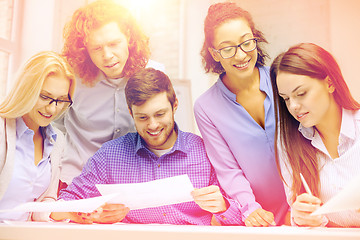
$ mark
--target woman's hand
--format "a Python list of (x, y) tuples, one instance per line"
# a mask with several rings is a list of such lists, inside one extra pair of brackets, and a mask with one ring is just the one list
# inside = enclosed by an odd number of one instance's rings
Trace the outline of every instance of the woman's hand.
[(321, 225), (323, 221), (322, 215), (312, 216), (310, 214), (320, 207), (321, 203), (320, 199), (314, 196), (307, 193), (303, 193), (297, 197), (291, 208), (292, 210), (292, 216), (295, 223), (300, 226), (307, 226), (316, 227)]
[(259, 208), (252, 212), (245, 220), (245, 225), (249, 227), (266, 227), (272, 225), (276, 225), (275, 220), (274, 222), (274, 217), (273, 213), (265, 210), (261, 208)]

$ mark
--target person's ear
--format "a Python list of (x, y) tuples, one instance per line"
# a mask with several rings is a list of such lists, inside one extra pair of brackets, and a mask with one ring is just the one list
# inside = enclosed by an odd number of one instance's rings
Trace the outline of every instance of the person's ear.
[(334, 86), (332, 81), (328, 75), (325, 80), (327, 85), (328, 92), (332, 94), (335, 90), (335, 86)]
[(178, 99), (176, 98), (174, 103), (173, 105), (173, 109), (174, 115), (178, 107)]
[(217, 52), (215, 52), (213, 48), (209, 47), (208, 50), (214, 60), (214, 61), (219, 62), (220, 60), (218, 55)]

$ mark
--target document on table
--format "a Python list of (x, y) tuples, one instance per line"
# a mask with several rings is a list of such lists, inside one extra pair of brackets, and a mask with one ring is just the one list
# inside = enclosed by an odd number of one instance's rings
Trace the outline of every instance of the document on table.
[(76, 200), (68, 201), (62, 201), (40, 202), (30, 202), (19, 205), (12, 209), (8, 209), (0, 210), (0, 212), (6, 212), (10, 211), (21, 212), (86, 212), (84, 213), (92, 212), (99, 207), (107, 202), (112, 198), (114, 198), (116, 194), (101, 196), (92, 198)]
[(29, 212), (91, 212), (106, 203), (119, 203), (124, 204), (132, 210), (150, 207), (154, 207), (184, 202), (193, 201), (191, 194), (191, 192), (194, 188), (187, 174), (178, 176), (141, 183), (121, 184), (98, 184), (96, 185), (102, 195), (102, 196), (92, 198), (68, 201), (36, 202), (29, 202), (18, 206), (12, 209), (2, 209), (0, 212), (14, 211)]
[(325, 203), (318, 209), (311, 214), (312, 215), (317, 215), (336, 212), (347, 210), (353, 210), (360, 209), (360, 175), (356, 177), (347, 184), (344, 189), (343, 188), (340, 192)]
[(116, 203), (123, 204), (133, 210), (151, 207), (155, 207), (172, 204), (193, 201), (193, 197), (191, 196), (191, 192), (194, 188), (187, 174), (143, 183), (117, 184), (98, 184), (96, 186), (102, 195), (115, 194), (117, 195), (108, 202), (111, 203)]

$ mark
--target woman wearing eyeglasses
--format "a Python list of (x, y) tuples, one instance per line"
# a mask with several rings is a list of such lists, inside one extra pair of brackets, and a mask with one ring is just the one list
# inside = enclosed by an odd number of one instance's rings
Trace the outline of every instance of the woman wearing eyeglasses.
[[(10, 209), (27, 202), (38, 201), (55, 201), (57, 197), (57, 191), (59, 180), (61, 155), (63, 150), (64, 138), (60, 131), (53, 128), (50, 123), (64, 112), (72, 103), (71, 98), (74, 92), (75, 84), (73, 72), (69, 65), (61, 56), (56, 53), (48, 51), (39, 53), (29, 59), (20, 73), (11, 90), (0, 105), (0, 209)], [(49, 214), (45, 213), (3, 212), (0, 215), (0, 222), (6, 220), (27, 221), (25, 220), (45, 221), (49, 219)]]
[(289, 208), (287, 204), (283, 186), (276, 167), (274, 148), (275, 121), (272, 89), (269, 74), (269, 68), (264, 66), (267, 55), (260, 45), (266, 41), (262, 33), (256, 29), (250, 14), (233, 3), (225, 2), (210, 6), (204, 25), (205, 39), (201, 53), (205, 70), (219, 75), (218, 81), (201, 96), (197, 100), (194, 107), (197, 124), (204, 140), (208, 155), (216, 171), (220, 184), (229, 196), (238, 201), (241, 207), (243, 223), (247, 226), (260, 226), (279, 225), (283, 224)]

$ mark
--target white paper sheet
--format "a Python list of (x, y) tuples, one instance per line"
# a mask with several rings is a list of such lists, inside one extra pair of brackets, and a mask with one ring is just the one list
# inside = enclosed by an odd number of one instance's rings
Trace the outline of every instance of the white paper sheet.
[(99, 207), (110, 200), (110, 199), (115, 197), (116, 194), (112, 194), (110, 195), (103, 196), (86, 199), (75, 200), (69, 201), (65, 201), (43, 202), (30, 202), (23, 204), (19, 205), (15, 208), (11, 209), (0, 210), (0, 212), (16, 211), (25, 212), (83, 212), (87, 213), (88, 212), (92, 212)]
[(133, 210), (151, 207), (155, 207), (172, 204), (193, 201), (193, 197), (191, 196), (191, 192), (194, 188), (188, 176), (186, 175), (177, 176), (143, 183), (119, 184), (98, 184), (96, 186), (102, 195), (115, 194), (117, 195), (108, 202), (111, 203), (116, 203), (123, 204)]
[(332, 198), (322, 206), (311, 214), (312, 215), (317, 215), (336, 212), (347, 210), (349, 210), (360, 209), (360, 175), (358, 175), (358, 176), (348, 183), (344, 189), (340, 191), (337, 195)]
[(154, 207), (184, 202), (193, 201), (193, 199), (190, 193), (193, 189), (192, 183), (187, 175), (182, 175), (174, 177), (168, 178), (143, 183), (123, 184), (104, 184), (96, 185), (103, 196), (93, 198), (68, 201), (42, 202), (29, 202), (18, 206), (12, 209), (2, 209), (0, 212), (16, 211), (27, 212), (91, 212), (107, 202), (110, 203), (119, 203), (124, 204), (132, 210), (150, 207)]

